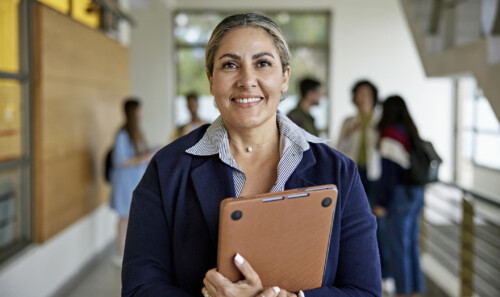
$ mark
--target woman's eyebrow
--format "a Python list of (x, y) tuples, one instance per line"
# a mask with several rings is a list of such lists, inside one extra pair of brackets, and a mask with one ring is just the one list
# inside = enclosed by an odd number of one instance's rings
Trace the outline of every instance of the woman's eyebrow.
[(274, 56), (271, 54), (267, 52), (261, 52), (263, 53), (259, 53), (252, 56), (252, 59), (258, 59), (264, 56), (268, 56), (274, 59)]
[(230, 53), (226, 54), (225, 54), (220, 57), (219, 56), (219, 60), (224, 59), (222, 58), (228, 57), (235, 60), (239, 60), (241, 59), (240, 56), (233, 54), (228, 54)]
[[(257, 54), (256, 54), (252, 56), (252, 59), (258, 59), (264, 56), (268, 56), (274, 59), (274, 56), (270, 53), (266, 52), (262, 52)], [(232, 54), (228, 53), (219, 57), (219, 61), (220, 60), (227, 57), (236, 60), (241, 60), (241, 57), (235, 54)]]

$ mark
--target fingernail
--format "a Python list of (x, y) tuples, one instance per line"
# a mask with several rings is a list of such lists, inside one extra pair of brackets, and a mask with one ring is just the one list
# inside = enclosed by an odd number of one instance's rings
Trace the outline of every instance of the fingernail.
[(301, 291), (303, 290), (299, 291), (298, 297), (305, 297), (305, 295), (303, 291)]
[(238, 265), (240, 265), (244, 263), (244, 258), (238, 253), (237, 253), (234, 259)]
[(273, 289), (277, 295), (278, 294), (279, 294), (281, 290), (279, 287), (275, 286), (274, 285)]

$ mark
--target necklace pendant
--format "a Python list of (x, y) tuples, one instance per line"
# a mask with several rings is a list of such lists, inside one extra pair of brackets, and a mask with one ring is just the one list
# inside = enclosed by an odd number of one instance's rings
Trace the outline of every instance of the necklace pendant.
[(250, 147), (247, 147), (247, 152), (252, 152), (253, 151), (253, 147), (252, 146), (248, 146)]

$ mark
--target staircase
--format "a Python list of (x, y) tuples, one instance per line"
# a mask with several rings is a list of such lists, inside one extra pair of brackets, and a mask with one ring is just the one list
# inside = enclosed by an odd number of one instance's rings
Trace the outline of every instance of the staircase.
[(500, 120), (500, 0), (399, 0), (406, 17), (427, 76), (434, 77), (469, 75), (474, 76), (485, 97), (488, 98), (496, 115)]

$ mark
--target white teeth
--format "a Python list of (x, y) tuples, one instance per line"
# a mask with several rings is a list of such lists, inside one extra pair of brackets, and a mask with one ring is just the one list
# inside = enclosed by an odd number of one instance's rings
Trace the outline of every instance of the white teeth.
[(238, 103), (242, 103), (246, 104), (247, 103), (251, 103), (256, 102), (261, 100), (261, 98), (244, 98), (242, 99), (236, 99), (234, 100)]

